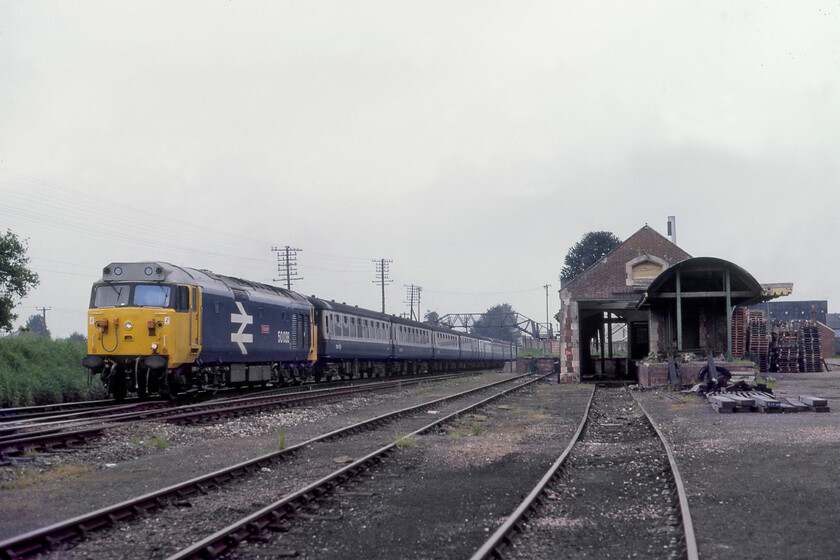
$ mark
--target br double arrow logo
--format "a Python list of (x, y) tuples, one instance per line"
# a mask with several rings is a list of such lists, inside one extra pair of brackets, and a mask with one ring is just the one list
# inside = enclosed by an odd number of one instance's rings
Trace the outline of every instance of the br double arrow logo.
[(253, 316), (247, 314), (241, 302), (235, 302), (239, 312), (238, 314), (234, 313), (231, 314), (231, 322), (235, 324), (237, 323), (240, 325), (238, 331), (234, 333), (231, 333), (231, 342), (237, 343), (242, 354), (246, 356), (247, 350), (244, 343), (253, 343), (253, 335), (244, 333), (245, 328), (249, 325), (253, 324)]

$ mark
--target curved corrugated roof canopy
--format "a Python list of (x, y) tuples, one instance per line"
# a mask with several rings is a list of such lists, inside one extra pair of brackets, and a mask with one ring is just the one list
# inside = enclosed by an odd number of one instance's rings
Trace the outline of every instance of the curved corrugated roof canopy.
[(654, 301), (676, 299), (678, 274), (680, 280), (680, 297), (686, 299), (694, 298), (727, 297), (726, 278), (728, 274), (731, 305), (750, 304), (763, 300), (763, 289), (759, 282), (748, 272), (734, 263), (722, 259), (710, 257), (697, 257), (682, 261), (668, 268), (653, 280), (639, 304), (639, 308)]

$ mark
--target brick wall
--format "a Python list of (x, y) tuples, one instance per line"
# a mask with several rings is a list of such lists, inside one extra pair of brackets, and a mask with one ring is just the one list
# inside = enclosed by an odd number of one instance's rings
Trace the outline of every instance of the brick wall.
[[(692, 257), (662, 235), (646, 225), (579, 276), (562, 287), (560, 291), (561, 309), (557, 316), (560, 326), (561, 372), (566, 373), (578, 373), (577, 368), (580, 359), (579, 336), (579, 312), (577, 300), (594, 299), (615, 299), (633, 301), (638, 301), (644, 292), (644, 287), (627, 286), (627, 263), (645, 254), (664, 260), (669, 266)], [(654, 348), (654, 341), (661, 340), (663, 335), (661, 325), (651, 324), (651, 348)]]
[(821, 323), (818, 323), (820, 335), (821, 352), (823, 357), (835, 357), (835, 330)]
[(628, 262), (643, 255), (651, 255), (662, 259), (672, 265), (692, 257), (649, 226), (645, 226), (575, 279), (564, 286), (561, 292), (567, 291), (571, 299), (605, 299), (622, 298), (639, 299), (645, 288), (634, 289), (627, 285), (627, 273), (626, 266)]

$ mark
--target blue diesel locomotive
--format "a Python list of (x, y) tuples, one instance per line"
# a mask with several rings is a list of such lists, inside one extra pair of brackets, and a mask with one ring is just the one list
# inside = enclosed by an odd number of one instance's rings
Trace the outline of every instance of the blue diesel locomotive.
[(112, 263), (104, 268), (102, 278), (93, 285), (88, 316), (88, 353), (82, 363), (93, 374), (98, 374), (114, 398), (121, 401), (129, 392), (144, 396), (155, 393), (168, 397), (227, 386), (301, 383), (308, 379), (316, 381), (468, 369), (496, 368), (513, 357), (510, 344), (300, 294), (273, 286), (162, 262)]

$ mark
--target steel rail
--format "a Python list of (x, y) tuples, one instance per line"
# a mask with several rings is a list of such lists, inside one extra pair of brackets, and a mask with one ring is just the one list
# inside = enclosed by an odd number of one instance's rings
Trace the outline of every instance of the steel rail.
[(73, 409), (64, 411), (58, 410), (47, 413), (38, 413), (14, 416), (0, 417), (0, 433), (6, 433), (15, 430), (29, 427), (34, 423), (50, 423), (62, 421), (71, 421), (76, 418), (95, 417), (101, 415), (112, 414), (119, 410), (127, 411), (148, 408), (166, 406), (166, 401), (147, 401), (143, 402), (123, 403), (116, 406), (113, 402), (108, 405), (104, 405), (84, 407), (77, 407)]
[[(23, 429), (45, 425), (61, 424), (103, 416), (126, 413), (153, 408), (176, 408), (176, 402), (164, 400), (152, 400), (128, 399), (121, 404), (110, 400), (90, 401), (52, 404), (12, 409), (0, 409), (0, 434), (10, 434)], [(182, 404), (179, 406), (199, 406), (203, 404), (220, 404), (250, 399), (278, 397), (293, 394), (305, 394), (314, 392), (402, 381), (408, 382), (420, 380), (425, 382), (463, 376), (467, 373), (475, 374), (475, 372), (462, 372), (455, 374), (432, 374), (405, 376), (395, 376), (388, 379), (378, 378), (355, 379), (261, 389), (254, 395), (247, 392), (254, 392), (254, 388), (224, 388), (214, 394), (215, 399), (202, 403)], [(228, 395), (219, 392), (233, 392)], [(29, 422), (38, 421), (34, 426)]]
[(664, 434), (648, 412), (642, 404), (631, 391), (630, 393), (636, 403), (643, 412), (648, 420), (650, 425), (655, 431), (667, 455), (676, 487), (678, 497), (681, 520), (682, 520), (687, 559), (690, 560), (699, 560), (699, 555), (692, 520), (689, 508), (687, 494), (685, 490), (683, 480), (680, 474), (673, 451)]
[(536, 507), (542, 504), (542, 497), (548, 484), (559, 477), (562, 473), (561, 469), (584, 430), (589, 420), (589, 416), (596, 388), (593, 386), (583, 417), (573, 437), (558, 459), (551, 466), (535, 487), (507, 519), (473, 555), (470, 560), (485, 560), (491, 558), (502, 558), (502, 549), (511, 543), (511, 538), (514, 532), (521, 532), (522, 523), (527, 522), (530, 515), (536, 511)]
[[(503, 559), (503, 548), (511, 544), (513, 532), (521, 532), (522, 523), (527, 522), (530, 514), (535, 512), (537, 506), (542, 504), (542, 497), (548, 484), (560, 475), (560, 469), (578, 440), (589, 420), (589, 413), (594, 395), (594, 387), (583, 419), (570, 443), (562, 454), (523, 502), (471, 558), (471, 560)], [(649, 425), (656, 433), (667, 454), (678, 495), (681, 519), (683, 524), (687, 560), (699, 560), (694, 531), (683, 482), (672, 451), (664, 435), (647, 411), (630, 391), (632, 397), (645, 415)]]
[(160, 408), (120, 413), (86, 422), (78, 422), (69, 426), (56, 426), (18, 434), (0, 435), (0, 453), (11, 454), (20, 453), (30, 447), (51, 445), (56, 446), (83, 442), (96, 435), (119, 424), (156, 420), (187, 423), (203, 418), (210, 420), (224, 417), (239, 416), (268, 408), (301, 406), (313, 402), (326, 401), (357, 394), (386, 391), (399, 387), (406, 387), (451, 377), (441, 376), (437, 378), (427, 377), (385, 381), (345, 387), (329, 388), (267, 396), (245, 397), (217, 402), (186, 405), (175, 408)]
[[(167, 560), (199, 560), (214, 559), (236, 547), (244, 540), (273, 526), (286, 517), (294, 516), (296, 512), (307, 504), (332, 491), (337, 487), (379, 463), (397, 448), (397, 442), (393, 442), (371, 453), (266, 507), (238, 521), (200, 541), (168, 557)], [(512, 392), (518, 391), (554, 373), (548, 373), (535, 378), (527, 382), (503, 391), (441, 418), (405, 436), (401, 439), (420, 435), (463, 414), (484, 406)]]
[[(19, 419), (27, 419), (43, 415), (57, 414), (63, 411), (67, 412), (78, 409), (102, 407), (111, 405), (115, 402), (111, 400), (97, 400), (95, 401), (83, 401), (42, 405), (36, 405), (24, 407), (10, 408), (0, 408), (0, 421), (5, 421)], [(132, 401), (137, 399), (126, 399), (125, 404), (132, 404)]]
[(338, 398), (367, 393), (389, 391), (395, 388), (412, 386), (435, 381), (427, 378), (419, 379), (393, 380), (356, 386), (323, 389), (314, 391), (306, 391), (267, 397), (246, 398), (240, 399), (209, 408), (198, 408), (162, 418), (168, 422), (188, 422), (206, 417), (211, 418), (234, 415), (277, 406), (284, 407), (291, 407), (332, 400)]
[(372, 428), (397, 418), (433, 407), (443, 402), (456, 399), (503, 384), (515, 382), (530, 375), (526, 374), (495, 382), (427, 402), (388, 413), (337, 429), (289, 447), (161, 489), (67, 520), (50, 525), (0, 542), (0, 559), (11, 560), (48, 550), (64, 541), (85, 536), (87, 532), (112, 525), (116, 522), (134, 517), (145, 511), (164, 506), (167, 498), (174, 496), (181, 498), (200, 492), (205, 493), (207, 489), (258, 471), (263, 467), (286, 459), (307, 446), (322, 441), (326, 441)]

